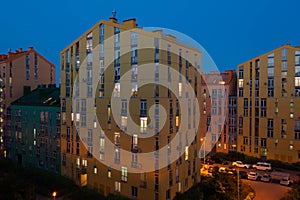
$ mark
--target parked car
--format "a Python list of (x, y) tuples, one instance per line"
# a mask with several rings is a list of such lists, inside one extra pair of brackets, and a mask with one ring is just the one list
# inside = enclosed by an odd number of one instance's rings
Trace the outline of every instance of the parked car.
[(248, 177), (247, 172), (245, 171), (239, 171), (240, 178), (245, 179), (249, 178)]
[(232, 165), (233, 166), (235, 166), (241, 168), (247, 168), (248, 169), (252, 166), (250, 164), (246, 164), (241, 161), (235, 161), (237, 162), (233, 162)]
[(268, 174), (264, 174), (261, 178), (261, 181), (266, 182), (270, 182), (271, 178), (272, 177)]
[(233, 168), (234, 169), (229, 169), (227, 173), (233, 175), (237, 173), (235, 169)]
[(252, 165), (252, 168), (259, 170), (266, 171), (272, 171), (272, 168), (270, 163), (262, 162), (257, 162), (256, 164)]
[(282, 185), (289, 186), (291, 183), (291, 181), (289, 177), (284, 177), (280, 180), (280, 184)]
[(224, 167), (220, 167), (219, 170), (220, 173), (226, 173), (226, 168)]
[(251, 180), (255, 180), (255, 182), (258, 178), (258, 173), (256, 172), (250, 172), (248, 175), (248, 179)]

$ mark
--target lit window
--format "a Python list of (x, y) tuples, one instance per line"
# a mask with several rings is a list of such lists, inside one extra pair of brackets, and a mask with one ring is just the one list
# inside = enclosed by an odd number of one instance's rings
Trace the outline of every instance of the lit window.
[(115, 191), (117, 192), (121, 192), (121, 183), (116, 181), (115, 182)]
[(120, 97), (120, 83), (115, 83), (114, 92), (114, 97)]
[(114, 134), (114, 142), (116, 146), (119, 146), (120, 144), (120, 133), (116, 132)]
[(76, 165), (79, 166), (80, 164), (80, 158), (77, 158), (76, 161)]
[(239, 79), (239, 87), (242, 88), (243, 86), (243, 79)]
[(127, 182), (127, 167), (122, 167), (121, 170), (122, 170), (121, 175), (121, 179), (123, 182)]
[(185, 148), (185, 160), (188, 160), (189, 154), (189, 147), (187, 145)]
[(182, 97), (182, 83), (179, 83), (179, 97)]
[(121, 116), (121, 128), (126, 131), (127, 127), (127, 116)]
[(108, 169), (108, 178), (111, 178), (111, 170), (109, 166)]
[(293, 141), (290, 141), (290, 147), (289, 145), (291, 151), (292, 150), (294, 149)]
[(137, 147), (138, 145), (138, 135), (134, 134), (132, 137), (132, 142), (133, 148)]
[(147, 117), (141, 117), (140, 120), (140, 132), (142, 133), (146, 133), (147, 131)]

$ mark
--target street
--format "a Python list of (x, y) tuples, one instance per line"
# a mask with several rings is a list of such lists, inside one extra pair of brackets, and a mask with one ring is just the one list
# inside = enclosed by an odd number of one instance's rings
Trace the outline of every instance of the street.
[(284, 195), (290, 188), (291, 187), (284, 186), (277, 184), (270, 183), (266, 183), (258, 181), (243, 180), (243, 183), (248, 184), (253, 188), (256, 194), (254, 200), (280, 200)]

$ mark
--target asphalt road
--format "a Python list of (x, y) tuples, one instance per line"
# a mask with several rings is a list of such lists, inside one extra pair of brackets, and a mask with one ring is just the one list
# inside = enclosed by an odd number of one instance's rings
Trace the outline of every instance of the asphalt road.
[(259, 182), (261, 181), (252, 181), (243, 179), (243, 183), (248, 184), (253, 188), (256, 194), (254, 200), (280, 200), (290, 188), (291, 187), (283, 186), (278, 184)]

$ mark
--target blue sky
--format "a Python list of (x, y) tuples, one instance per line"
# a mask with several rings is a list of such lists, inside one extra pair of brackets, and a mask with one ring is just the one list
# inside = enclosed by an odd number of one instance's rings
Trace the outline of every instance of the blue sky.
[(238, 64), (258, 55), (278, 47), (283, 44), (290, 43), (295, 46), (300, 46), (300, 30), (299, 21), (300, 1), (296, 0), (281, 1), (277, 0), (216, 0), (204, 1), (200, 0), (172, 1), (154, 0), (150, 1), (134, 0), (119, 1), (115, 0), (104, 1), (98, 0), (93, 1), (65, 0), (40, 1), (35, 0), (27, 1), (16, 0), (1, 2), (1, 10), (0, 53), (7, 53), (8, 47), (13, 50), (23, 47), (33, 46), (43, 55), (57, 66), (57, 76), (59, 76), (59, 52), (79, 36), (101, 19), (108, 19), (113, 9), (117, 9), (117, 18), (121, 20), (135, 17), (140, 27), (162, 27), (172, 29), (188, 35), (202, 45), (212, 57), (220, 70), (235, 69)]

